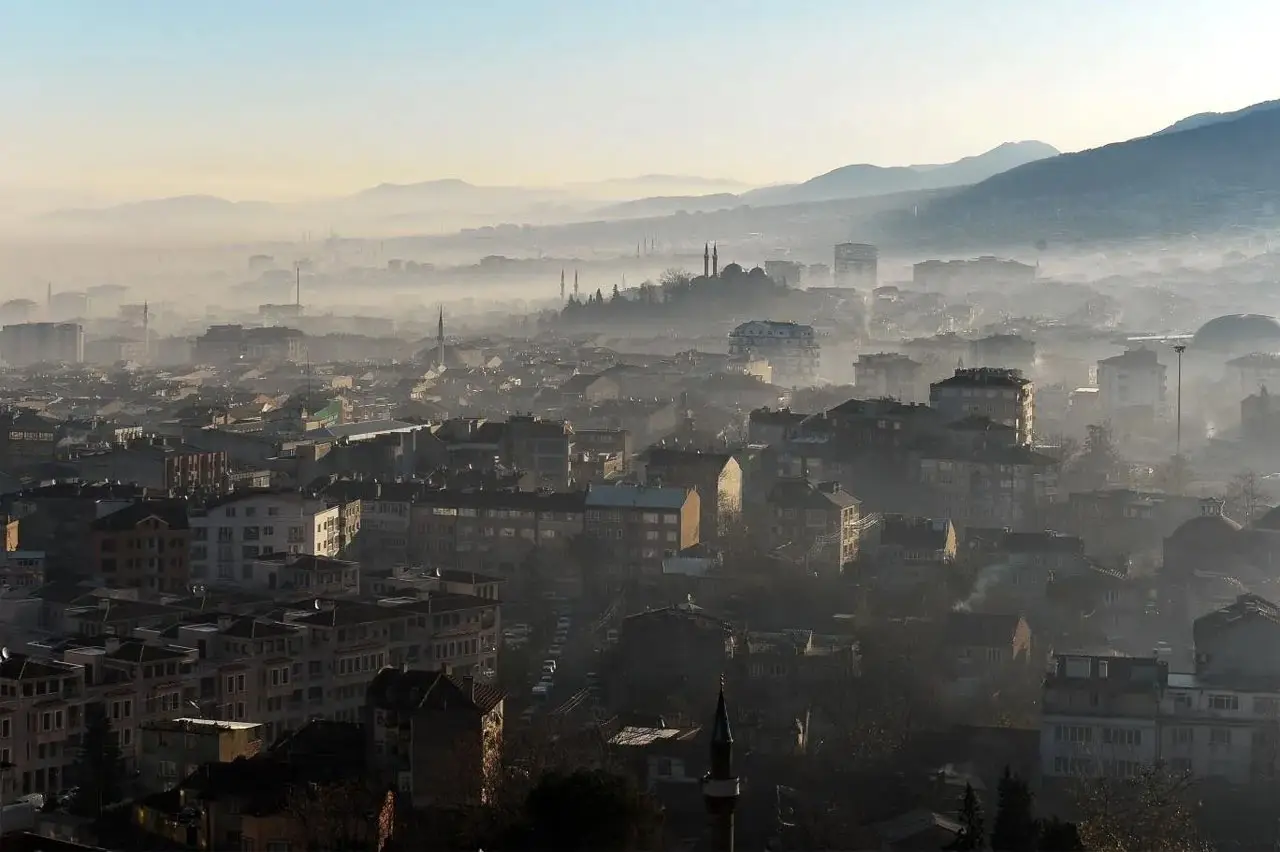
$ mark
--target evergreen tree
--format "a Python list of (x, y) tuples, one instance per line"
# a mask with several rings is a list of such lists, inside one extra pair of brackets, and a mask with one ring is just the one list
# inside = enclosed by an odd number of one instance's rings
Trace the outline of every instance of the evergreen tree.
[(621, 298), (618, 285), (614, 284), (612, 289), (611, 300), (613, 302), (617, 302)]
[(82, 744), (73, 771), (77, 790), (70, 803), (70, 810), (75, 815), (88, 818), (98, 818), (105, 807), (124, 798), (124, 774), (121, 753), (104, 706), (100, 703), (86, 705), (86, 718)]
[(984, 840), (984, 826), (981, 808), (975, 792), (970, 784), (966, 784), (959, 813), (959, 820), (962, 828), (953, 841), (945, 848), (954, 852), (965, 852), (982, 849)]
[(595, 293), (595, 300), (597, 304), (603, 304), (604, 299), (603, 298), (602, 292), (598, 287)]
[(1039, 832), (1033, 813), (1032, 802), (1033, 797), (1027, 784), (1006, 766), (998, 787), (998, 807), (991, 834), (991, 848), (996, 852), (1031, 852), (1035, 850)]

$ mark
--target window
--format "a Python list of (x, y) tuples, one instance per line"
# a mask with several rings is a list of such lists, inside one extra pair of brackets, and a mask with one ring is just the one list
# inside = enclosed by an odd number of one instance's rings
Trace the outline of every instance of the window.
[(1256, 696), (1253, 700), (1253, 710), (1255, 714), (1266, 716), (1275, 716), (1280, 715), (1280, 699), (1273, 697)]
[(1172, 729), (1172, 740), (1175, 745), (1183, 746), (1192, 744), (1194, 740), (1194, 728), (1188, 727), (1178, 727)]
[(1227, 728), (1210, 728), (1210, 747), (1229, 747), (1231, 743), (1231, 729)]
[(1083, 743), (1092, 743), (1092, 728), (1084, 726), (1069, 726), (1059, 725), (1055, 727), (1055, 741), (1060, 742)]
[(1209, 705), (1211, 709), (1218, 710), (1239, 710), (1239, 699), (1237, 695), (1231, 694), (1221, 694), (1219, 695), (1210, 695), (1209, 700)]
[(1123, 728), (1105, 728), (1103, 731), (1103, 740), (1104, 744), (1128, 746), (1137, 746), (1141, 745), (1141, 730), (1137, 729)]

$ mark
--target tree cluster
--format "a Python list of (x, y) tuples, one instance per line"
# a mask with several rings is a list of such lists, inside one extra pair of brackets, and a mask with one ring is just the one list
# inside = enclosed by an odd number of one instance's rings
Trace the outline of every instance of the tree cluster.
[(790, 291), (786, 286), (776, 283), (759, 268), (748, 271), (731, 263), (717, 276), (692, 276), (678, 268), (665, 271), (657, 284), (647, 281), (634, 288), (621, 290), (615, 285), (607, 296), (600, 287), (583, 298), (571, 296), (561, 313), (562, 320), (571, 323), (660, 319), (690, 316), (694, 312), (739, 314), (746, 307), (768, 308), (783, 299)]
[(1034, 816), (1033, 796), (1026, 782), (1007, 768), (998, 785), (998, 801), (996, 814), (988, 839), (981, 805), (975, 791), (967, 784), (958, 811), (959, 832), (947, 849), (960, 851), (990, 849), (994, 852), (1081, 852), (1085, 849), (1076, 826), (1053, 818), (1040, 820)]

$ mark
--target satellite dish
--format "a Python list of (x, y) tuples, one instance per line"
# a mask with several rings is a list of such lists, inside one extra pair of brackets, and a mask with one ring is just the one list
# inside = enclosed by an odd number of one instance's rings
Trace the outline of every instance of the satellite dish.
[(320, 599), (314, 599), (314, 608), (318, 611), (322, 609), (322, 604)]
[(3, 648), (0, 648), (0, 659), (7, 661), (10, 659), (10, 652), (7, 646)]

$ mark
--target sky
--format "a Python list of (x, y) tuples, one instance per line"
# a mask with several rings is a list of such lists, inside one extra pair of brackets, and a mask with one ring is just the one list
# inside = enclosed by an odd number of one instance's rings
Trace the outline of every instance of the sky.
[(0, 0), (0, 192), (46, 200), (143, 198), (202, 192), (234, 199), (294, 200), (350, 192), (383, 182), (404, 183), (450, 177), (494, 185), (550, 185), (657, 173), (729, 178), (755, 184), (800, 180), (852, 162), (893, 165), (954, 160), (1012, 140), (1039, 139), (1070, 151), (1149, 133), (1191, 113), (1234, 109), (1280, 96), (1280, 71), (1271, 60), (1280, 4), (1253, 0), (565, 0), (376, 0), (364, 3), (329, 0)]

